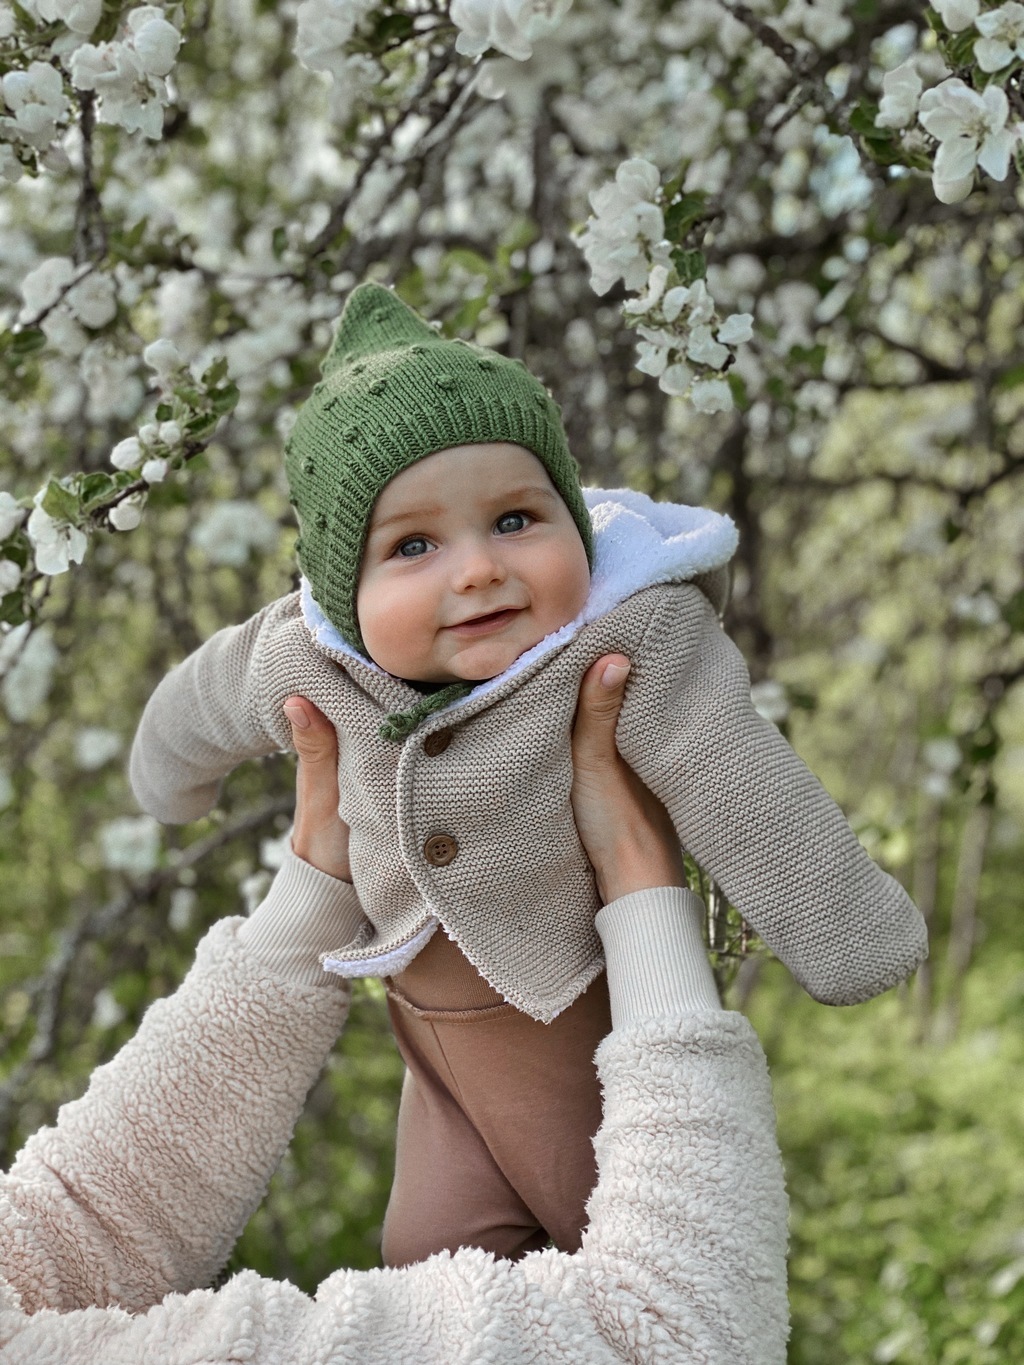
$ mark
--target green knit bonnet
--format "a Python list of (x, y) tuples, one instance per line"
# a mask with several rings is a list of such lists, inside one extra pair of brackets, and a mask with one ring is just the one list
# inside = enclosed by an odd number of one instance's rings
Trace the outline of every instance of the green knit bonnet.
[(463, 444), (505, 442), (521, 445), (539, 458), (574, 519), (593, 567), (592, 522), (582, 497), (578, 468), (569, 451), (556, 402), (521, 362), (464, 341), (445, 339), (389, 289), (372, 282), (359, 285), (348, 296), (332, 345), (322, 365), (323, 377), (301, 408), (286, 447), (286, 471), (300, 526), (299, 564), (323, 613), (346, 641), (368, 658), (357, 620), (356, 599), (359, 571), (373, 506), (385, 485), (408, 466), (442, 449)]

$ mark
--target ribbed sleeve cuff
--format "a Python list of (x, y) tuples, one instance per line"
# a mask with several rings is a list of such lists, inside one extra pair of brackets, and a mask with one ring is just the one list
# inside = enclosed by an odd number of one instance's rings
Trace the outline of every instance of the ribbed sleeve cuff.
[(355, 937), (365, 918), (354, 888), (350, 883), (333, 878), (302, 860), (289, 850), (264, 900), (240, 928), (239, 937), (249, 951), (278, 975), (300, 984), (337, 988), (346, 984), (342, 978), (324, 971), (319, 959), (324, 953), (335, 950)]
[(702, 1010), (722, 1009), (701, 930), (705, 909), (700, 897), (684, 888), (662, 887), (632, 893), (608, 904), (597, 915), (596, 926), (605, 950), (613, 1027), (621, 1027), (629, 1023)]

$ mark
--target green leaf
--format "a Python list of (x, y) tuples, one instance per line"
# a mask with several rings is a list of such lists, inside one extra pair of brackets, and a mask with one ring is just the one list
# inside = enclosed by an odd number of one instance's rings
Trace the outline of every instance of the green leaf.
[(211, 391), (209, 395), (211, 408), (214, 413), (221, 416), (231, 412), (237, 404), (239, 396), (238, 387), (233, 382)]
[(13, 626), (19, 625), (28, 619), (23, 593), (18, 589), (4, 596), (0, 602), (0, 621)]
[(749, 407), (749, 401), (746, 385), (742, 377), (734, 372), (729, 372), (726, 377), (730, 389), (736, 406), (739, 410), (744, 411)]
[(280, 260), (287, 246), (287, 232), (285, 228), (280, 225), (273, 230), (272, 237), (272, 252), (276, 259)]
[(665, 235), (670, 241), (681, 242), (689, 230), (702, 214), (706, 205), (707, 195), (703, 190), (683, 195), (665, 210)]
[(995, 382), (995, 388), (1000, 389), (1010, 389), (1024, 383), (1024, 362), (1010, 368), (1002, 373)]
[(17, 359), (21, 359), (37, 353), (46, 347), (46, 335), (38, 328), (26, 328), (16, 333), (6, 335), (10, 336), (9, 348), (13, 356)]
[(155, 411), (155, 419), (160, 422), (171, 420), (173, 416), (173, 409), (171, 405), (167, 403), (159, 403)]
[(1024, 589), (1021, 589), (1006, 601), (1001, 608), (1001, 613), (1005, 622), (1009, 625), (1012, 630), (1019, 633), (1024, 633)]
[(220, 355), (206, 370), (202, 376), (202, 383), (211, 388), (222, 383), (226, 379), (228, 372), (228, 362), (226, 357)]
[(55, 520), (75, 524), (79, 514), (79, 500), (75, 494), (55, 480), (51, 478), (41, 503), (43, 510)]
[(473, 331), (488, 302), (488, 295), (484, 294), (477, 298), (465, 301), (449, 323), (455, 335), (463, 335)]
[(684, 250), (677, 247), (670, 255), (681, 283), (688, 286), (706, 275), (706, 261), (703, 253), (698, 250)]
[(851, 129), (856, 132), (866, 134), (884, 133), (891, 139), (893, 135), (892, 130), (876, 128), (875, 119), (878, 112), (878, 105), (873, 101), (863, 98), (853, 109), (849, 116), (849, 124)]

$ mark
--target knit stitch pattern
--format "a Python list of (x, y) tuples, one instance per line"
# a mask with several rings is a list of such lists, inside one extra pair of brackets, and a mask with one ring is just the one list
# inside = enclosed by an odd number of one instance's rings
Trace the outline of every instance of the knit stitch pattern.
[(388, 288), (367, 282), (350, 293), (319, 382), (301, 409), (286, 445), (286, 471), (300, 526), (298, 560), (320, 607), (347, 640), (365, 655), (355, 607), (358, 574), (373, 506), (386, 483), (417, 461), (443, 449), (466, 444), (505, 442), (520, 445), (538, 457), (573, 516), (591, 563), (594, 559), (591, 520), (582, 498), (578, 468), (569, 451), (557, 403), (521, 362), (463, 341), (443, 338)]
[[(582, 992), (602, 968), (601, 948), (593, 923), (600, 900), (571, 815), (571, 728), (581, 679), (597, 657), (618, 650), (634, 660), (616, 736), (622, 756), (666, 805), (681, 841), (811, 994), (833, 1005), (860, 1002), (896, 984), (918, 965), (928, 951), (924, 921), (902, 887), (872, 862), (836, 805), (773, 725), (752, 705), (746, 667), (699, 587), (686, 583), (649, 586), (581, 629), (565, 646), (424, 722), (402, 746), (386, 743), (377, 733), (384, 716), (413, 705), (418, 694), (400, 679), (313, 642), (296, 594), (271, 605), (245, 625), (222, 631), (162, 682), (147, 707), (132, 757), (132, 783), (142, 806), (162, 820), (183, 821), (203, 816), (216, 801), (219, 779), (242, 759), (291, 744), (281, 703), (298, 691), (325, 712), (339, 731), (340, 814), (352, 828), (350, 852), (356, 890), (369, 918), (361, 934), (330, 957), (351, 974), (373, 972), (373, 960), (401, 948), (437, 919), (504, 998), (537, 1019), (550, 1020)], [(443, 867), (430, 863), (428, 843), (439, 832), (457, 841), (457, 855)], [(440, 729), (453, 732), (444, 751), (431, 755), (425, 743)]]

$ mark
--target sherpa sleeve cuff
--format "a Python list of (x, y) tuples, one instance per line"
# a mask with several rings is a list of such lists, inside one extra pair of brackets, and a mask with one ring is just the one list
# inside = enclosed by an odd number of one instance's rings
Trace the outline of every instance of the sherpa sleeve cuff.
[(364, 915), (352, 884), (332, 877), (302, 860), (289, 849), (265, 899), (239, 930), (239, 941), (278, 976), (302, 985), (320, 985), (335, 988), (349, 984), (340, 977), (325, 972), (320, 962), (320, 956), (355, 937), (364, 920)]
[(663, 887), (631, 893), (608, 904), (597, 915), (596, 926), (605, 950), (613, 1027), (684, 1013), (721, 1008), (702, 933), (704, 902), (694, 893), (680, 887)]

